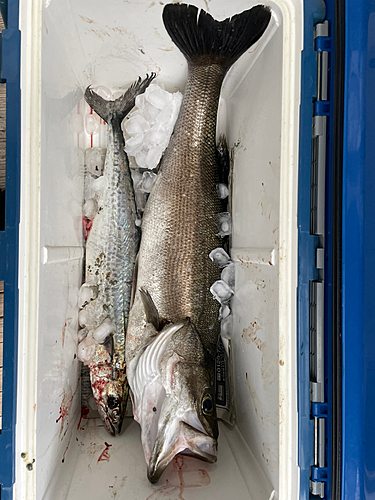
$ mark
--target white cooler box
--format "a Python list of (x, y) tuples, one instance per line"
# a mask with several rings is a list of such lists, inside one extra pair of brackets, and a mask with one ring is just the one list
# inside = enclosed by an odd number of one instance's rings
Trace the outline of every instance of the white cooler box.
[[(232, 68), (223, 83), (219, 128), (226, 132), (234, 163), (232, 259), (237, 262), (232, 347), (234, 374), (235, 426), (220, 423), (218, 461), (212, 465), (187, 457), (176, 458), (156, 485), (148, 483), (138, 423), (128, 417), (121, 436), (110, 437), (99, 419), (81, 418), (81, 364), (76, 357), (78, 321), (77, 293), (82, 283), (84, 246), (82, 231), (82, 208), (84, 188), (84, 151), (91, 146), (104, 146), (105, 128), (91, 137), (84, 128), (90, 111), (81, 94), (88, 84), (105, 86), (114, 91), (125, 89), (137, 78), (154, 71), (167, 91), (184, 91), (187, 74), (187, 62), (169, 38), (161, 19), (164, 2), (122, 0), (20, 1), (22, 114), (20, 262), (19, 277), (19, 347), (14, 499), (21, 500), (107, 500), (185, 499), (293, 500), (298, 498), (296, 359), (297, 211), (297, 186), (303, 4), (301, 0), (281, 0), (268, 2), (274, 14), (265, 34)], [(256, 5), (254, 1), (192, 1), (220, 20)]]

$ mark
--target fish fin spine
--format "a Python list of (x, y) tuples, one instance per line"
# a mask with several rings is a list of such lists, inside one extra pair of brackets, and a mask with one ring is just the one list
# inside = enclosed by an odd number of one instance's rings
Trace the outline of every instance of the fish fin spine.
[(271, 11), (267, 6), (259, 5), (222, 21), (217, 21), (208, 13), (203, 10), (198, 13), (198, 8), (194, 6), (185, 4), (167, 4), (163, 11), (163, 20), (166, 29), (173, 41), (185, 56), (188, 61), (194, 64), (208, 65), (216, 62), (227, 69), (262, 36), (268, 25), (271, 18)]
[(139, 290), (141, 299), (144, 307), (147, 322), (153, 325), (157, 331), (160, 331), (161, 327), (160, 317), (156, 306), (152, 298), (147, 289), (141, 287)]
[(131, 85), (125, 93), (114, 101), (105, 100), (88, 86), (85, 92), (85, 99), (89, 106), (107, 123), (116, 120), (120, 122), (124, 119), (127, 114), (131, 111), (135, 104), (135, 99), (138, 95), (143, 93), (156, 76), (156, 73), (151, 73), (150, 75), (146, 75), (146, 78), (142, 80), (140, 77)]

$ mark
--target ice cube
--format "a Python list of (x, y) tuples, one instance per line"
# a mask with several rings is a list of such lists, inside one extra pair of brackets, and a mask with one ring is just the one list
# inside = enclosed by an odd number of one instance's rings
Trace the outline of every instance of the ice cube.
[(95, 354), (96, 346), (95, 340), (90, 336), (85, 336), (87, 337), (78, 344), (77, 353), (77, 358), (86, 365), (90, 363), (93, 358)]
[(149, 86), (146, 90), (145, 95), (146, 100), (151, 104), (158, 109), (163, 109), (171, 102), (172, 98), (171, 94), (164, 90), (162, 90), (158, 85), (154, 84)]
[(84, 131), (84, 128), (83, 119), (82, 115), (76, 114), (72, 117), (71, 125), (73, 133), (80, 134)]
[(86, 159), (86, 165), (87, 171), (91, 176), (96, 178), (102, 175), (104, 169), (106, 153), (106, 148), (88, 148), (85, 153)]
[(225, 212), (218, 214), (218, 229), (219, 231), (218, 236), (219, 236), (223, 237), (231, 234), (231, 220), (230, 213), (226, 212)]
[(222, 247), (219, 247), (213, 250), (210, 252), (209, 257), (218, 267), (222, 268), (228, 265), (231, 261), (230, 257), (227, 253)]
[(210, 290), (215, 299), (221, 304), (225, 304), (226, 303), (233, 297), (234, 293), (232, 289), (223, 281), (221, 280), (217, 280), (210, 288)]
[(144, 92), (143, 94), (137, 95), (136, 99), (135, 100), (135, 106), (141, 110), (143, 110), (146, 103), (146, 100)]
[(90, 135), (94, 135), (98, 133), (99, 132), (100, 122), (100, 117), (96, 114), (90, 114), (85, 116), (85, 127), (86, 133)]
[(98, 287), (95, 285), (88, 284), (84, 283), (81, 287), (78, 293), (78, 306), (80, 309), (84, 307), (97, 297), (98, 293)]
[[(93, 90), (100, 96), (106, 100), (113, 100), (113, 95), (111, 91), (108, 87), (100, 85), (100, 86), (93, 87)], [(123, 93), (124, 92), (120, 93), (123, 94)]]
[(133, 181), (133, 185), (136, 186), (141, 181), (142, 177), (142, 172), (138, 169), (132, 169), (131, 172), (132, 179)]
[(216, 188), (219, 199), (226, 199), (229, 195), (229, 190), (226, 184), (222, 183), (218, 183), (220, 184), (217, 184)]
[(159, 116), (162, 112), (157, 108), (151, 104), (150, 103), (146, 103), (144, 107), (143, 112), (145, 119), (150, 123), (154, 122), (156, 119), (160, 120)]
[(231, 312), (230, 307), (226, 304), (224, 305), (222, 305), (219, 310), (219, 320), (223, 320), (224, 319), (228, 316), (229, 316)]
[(102, 176), (98, 178), (94, 180), (94, 181), (92, 184), (92, 188), (95, 193), (100, 194), (104, 192), (107, 187), (107, 178), (104, 176)]
[(143, 139), (143, 134), (140, 133), (133, 136), (126, 140), (125, 146), (125, 150), (129, 155), (134, 156), (136, 152), (140, 151), (142, 149)]
[(221, 321), (220, 328), (221, 338), (231, 340), (233, 328), (233, 316), (229, 314), (226, 318)]
[(83, 206), (83, 216), (90, 220), (93, 219), (96, 214), (98, 210), (98, 206), (97, 202), (95, 198), (92, 198), (87, 200)]
[(150, 128), (150, 126), (147, 120), (141, 115), (134, 115), (126, 121), (124, 125), (125, 130), (128, 135), (131, 136), (138, 134), (145, 134)]
[(79, 343), (86, 338), (89, 332), (88, 329), (84, 328), (79, 330), (77, 335), (78, 343)]
[(146, 158), (146, 168), (147, 168), (151, 170), (155, 169), (158, 165), (160, 161), (163, 151), (163, 147), (159, 146), (155, 146), (148, 151)]
[(162, 111), (159, 111), (159, 115), (157, 116), (157, 120), (165, 125), (170, 123), (172, 119), (174, 108), (173, 110), (173, 106), (169, 105), (170, 106), (166, 106)]
[(152, 186), (157, 176), (154, 172), (146, 171), (145, 171), (140, 182), (137, 187), (138, 187), (140, 191), (144, 193), (148, 193), (152, 190)]
[(143, 149), (140, 151), (136, 152), (135, 157), (136, 162), (138, 166), (142, 168), (146, 168), (146, 162), (147, 152)]
[(143, 211), (145, 208), (147, 201), (147, 194), (142, 192), (137, 188), (135, 190), (135, 199), (137, 208), (139, 211)]
[(161, 123), (157, 123), (148, 131), (144, 138), (144, 146), (147, 148), (157, 145), (163, 145), (168, 143), (169, 139), (169, 135), (165, 128)]
[(106, 318), (100, 326), (96, 328), (93, 332), (93, 337), (99, 344), (103, 344), (108, 336), (114, 333), (115, 331), (115, 326), (109, 318)]
[(95, 325), (95, 320), (94, 309), (92, 305), (93, 304), (89, 304), (79, 311), (78, 318), (79, 325), (82, 327), (86, 327), (90, 329), (94, 327)]
[(228, 266), (224, 268), (221, 274), (221, 279), (227, 283), (229, 287), (233, 290), (235, 289), (235, 265), (232, 261)]

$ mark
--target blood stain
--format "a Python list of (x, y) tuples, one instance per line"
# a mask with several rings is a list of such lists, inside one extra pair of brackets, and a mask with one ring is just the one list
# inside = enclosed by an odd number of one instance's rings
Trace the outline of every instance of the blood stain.
[(72, 404), (75, 395), (78, 389), (79, 385), (79, 379), (78, 383), (74, 393), (71, 393), (71, 389), (69, 388), (70, 393), (67, 394), (64, 388), (62, 395), (62, 401), (59, 410), (59, 416), (56, 420), (56, 424), (61, 420), (60, 432), (59, 434), (61, 441), (65, 435), (67, 431), (67, 427), (64, 432), (65, 423), (68, 424), (67, 420)]
[(83, 230), (84, 240), (87, 241), (87, 239), (91, 230), (93, 221), (88, 219), (84, 217), (82, 217)]
[(177, 455), (172, 462), (172, 470), (166, 471), (168, 477), (165, 480), (165, 484), (153, 492), (146, 500), (155, 500), (163, 498), (170, 500), (185, 500), (183, 496), (185, 489), (192, 488), (197, 488), (207, 486), (211, 483), (209, 474), (205, 469), (196, 469), (196, 460), (181, 455)]
[(65, 461), (65, 457), (69, 447), (71, 439), (72, 436), (70, 436), (68, 443), (68, 445), (67, 445), (65, 450), (63, 454), (62, 461), (63, 464)]
[(85, 407), (82, 407), (81, 412), (80, 418), (77, 426), (77, 430), (79, 430), (81, 425), (82, 418), (87, 418), (87, 416), (89, 412), (89, 408)]
[(111, 444), (107, 444), (109, 443), (105, 442), (105, 448), (102, 452), (97, 461), (97, 462), (104, 461), (109, 462), (110, 457), (109, 450), (109, 448), (113, 445)]

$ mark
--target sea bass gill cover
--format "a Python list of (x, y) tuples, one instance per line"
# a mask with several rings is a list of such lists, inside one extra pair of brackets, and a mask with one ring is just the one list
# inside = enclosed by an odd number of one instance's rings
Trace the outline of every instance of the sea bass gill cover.
[(219, 331), (219, 304), (211, 297), (210, 286), (220, 278), (220, 269), (207, 257), (214, 249), (221, 246), (221, 239), (217, 234), (217, 215), (222, 210), (216, 190), (218, 179), (215, 139), (217, 112), (222, 82), (228, 70), (242, 54), (260, 38), (268, 26), (271, 16), (270, 9), (260, 5), (220, 22), (204, 11), (185, 4), (167, 4), (163, 12), (163, 21), (169, 35), (187, 59), (189, 72), (181, 109), (168, 147), (162, 159), (157, 177), (144, 211), (134, 303), (130, 311), (125, 350), (128, 381), (131, 389), (134, 417), (141, 426), (141, 437), (148, 469), (148, 479), (154, 484), (177, 453), (185, 452), (210, 462), (216, 462), (218, 430), (214, 394), (214, 367)]

